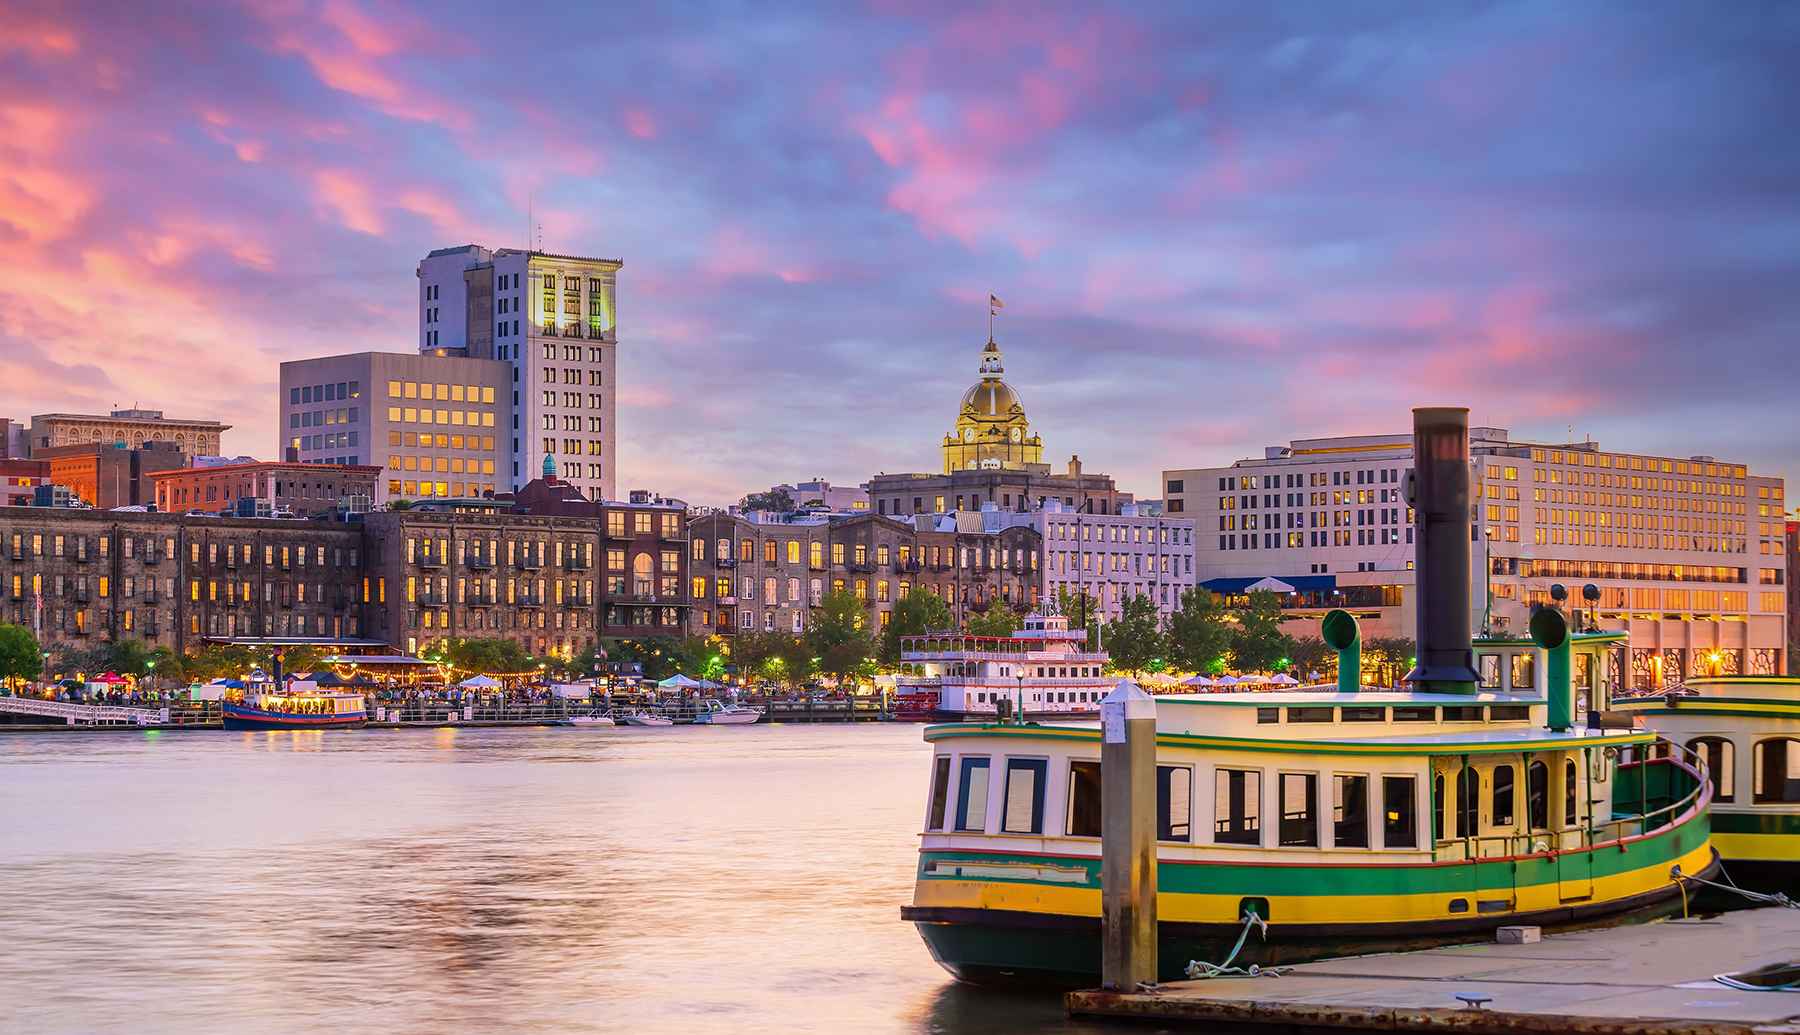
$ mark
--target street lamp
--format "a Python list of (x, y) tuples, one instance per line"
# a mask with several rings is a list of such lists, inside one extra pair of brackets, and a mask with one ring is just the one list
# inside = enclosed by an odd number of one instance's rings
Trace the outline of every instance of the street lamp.
[(1014, 712), (1014, 723), (1023, 725), (1023, 671), (1021, 670), (1016, 674), (1017, 686), (1017, 694)]

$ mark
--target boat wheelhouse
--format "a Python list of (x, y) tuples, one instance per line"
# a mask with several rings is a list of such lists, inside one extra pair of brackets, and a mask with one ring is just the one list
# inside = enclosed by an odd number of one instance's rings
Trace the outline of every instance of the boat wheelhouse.
[(1035, 613), (1024, 617), (1021, 628), (1008, 637), (971, 636), (952, 633), (901, 638), (901, 661), (918, 673), (898, 676), (895, 685), (897, 715), (907, 719), (958, 719), (983, 716), (1022, 715), (1028, 718), (1096, 716), (1099, 702), (1112, 689), (1113, 681), (1102, 675), (1109, 658), (1103, 651), (1086, 647), (1086, 629), (1070, 629), (1066, 616)]
[(1694, 679), (1661, 695), (1620, 699), (1613, 707), (1636, 718), (1647, 728), (1705, 759), (1713, 784), (1712, 820), (1715, 844), (1733, 881), (1765, 890), (1793, 892), (1800, 884), (1800, 678), (1769, 676), (1722, 676)]

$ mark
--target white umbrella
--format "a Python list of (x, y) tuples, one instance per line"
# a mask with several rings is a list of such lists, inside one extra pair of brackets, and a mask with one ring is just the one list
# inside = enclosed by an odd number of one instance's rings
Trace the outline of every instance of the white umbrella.
[(487, 689), (497, 688), (503, 685), (497, 680), (485, 675), (477, 675), (456, 684), (464, 688)]
[(1213, 685), (1220, 686), (1237, 685), (1241, 680), (1237, 677), (1227, 675), (1219, 677), (1213, 682)]
[(1213, 686), (1217, 685), (1215, 680), (1203, 674), (1199, 674), (1182, 681), (1183, 685), (1194, 686)]
[(1290, 675), (1283, 673), (1273, 678), (1270, 682), (1281, 685), (1297, 685), (1299, 681)]
[(1280, 593), (1294, 592), (1294, 586), (1273, 577), (1264, 577), (1246, 587), (1245, 592), (1270, 591)]

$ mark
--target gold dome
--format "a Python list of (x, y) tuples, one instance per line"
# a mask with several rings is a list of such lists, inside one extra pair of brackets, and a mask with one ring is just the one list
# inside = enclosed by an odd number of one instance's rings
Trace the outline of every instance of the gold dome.
[(965, 412), (973, 411), (975, 417), (1002, 419), (1011, 415), (1016, 407), (1022, 412), (1022, 405), (1014, 389), (1003, 381), (996, 378), (986, 378), (969, 388), (962, 398), (961, 409)]

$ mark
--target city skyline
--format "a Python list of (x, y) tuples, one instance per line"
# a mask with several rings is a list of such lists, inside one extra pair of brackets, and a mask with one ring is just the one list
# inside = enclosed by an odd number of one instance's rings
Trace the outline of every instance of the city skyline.
[[(418, 256), (469, 240), (523, 248), (529, 210), (548, 249), (624, 257), (619, 283), (619, 490), (648, 486), (704, 504), (813, 474), (841, 483), (939, 466), (930, 449), (974, 372), (990, 290), (1008, 301), (997, 332), (1050, 464), (1074, 454), (1142, 496), (1156, 496), (1160, 469), (1231, 462), (1293, 435), (1390, 434), (1414, 404), (1452, 403), (1534, 442), (1593, 436), (1612, 447), (1683, 457), (1701, 451), (1791, 480), (1794, 295), (1797, 150), (1777, 136), (1796, 73), (1781, 65), (1797, 25), (1761, 10), (1665, 13), (1660, 17), (1501, 4), (1466, 18), (1326, 9), (1187, 19), (1159, 12), (840, 14), (570, 16), (570, 31), (527, 39), (523, 24), (472, 11), (394, 13), (333, 2), (314, 8), (137, 14), (127, 34), (98, 13), (2, 5), (16, 31), (1, 35), (0, 227), (15, 273), (0, 290), (0, 416), (141, 406), (232, 424), (224, 451), (274, 459), (280, 362), (346, 352), (415, 350)], [(555, 88), (516, 88), (506, 58), (529, 44), (534, 62), (559, 69)]]

